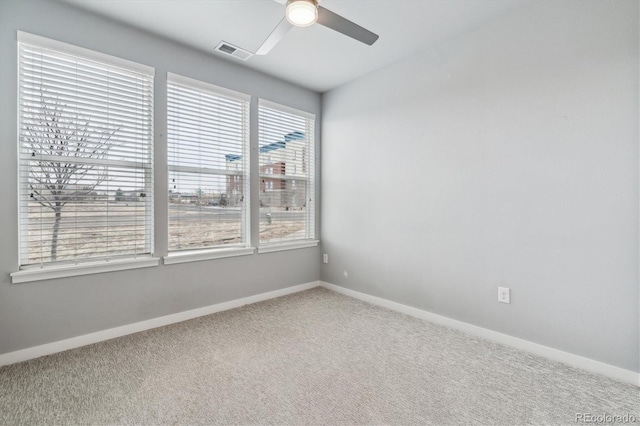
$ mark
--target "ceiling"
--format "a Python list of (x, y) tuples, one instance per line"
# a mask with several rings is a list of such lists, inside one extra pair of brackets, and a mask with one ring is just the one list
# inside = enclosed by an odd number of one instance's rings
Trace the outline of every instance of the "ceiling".
[(284, 16), (284, 4), (269, 0), (60, 0), (196, 48), (319, 92), (325, 92), (431, 46), (439, 41), (450, 38), (474, 28), (500, 15), (526, 4), (530, 0), (322, 0), (321, 5), (380, 35), (379, 40), (371, 47), (317, 24), (307, 28), (294, 28), (265, 56), (254, 56), (245, 62), (213, 51), (220, 41), (225, 41), (254, 53)]

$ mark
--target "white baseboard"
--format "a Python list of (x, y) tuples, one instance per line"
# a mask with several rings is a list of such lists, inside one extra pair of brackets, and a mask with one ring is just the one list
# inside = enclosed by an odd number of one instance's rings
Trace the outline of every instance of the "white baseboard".
[(151, 329), (215, 313), (270, 299), (306, 290), (319, 286), (320, 282), (316, 281), (243, 298), (195, 309), (139, 322), (88, 334), (7, 353), (0, 355), (0, 366), (7, 365), (28, 360), (111, 339)]
[(320, 286), (345, 295), (415, 317), (446, 326), (489, 340), (509, 346), (575, 367), (605, 376), (640, 387), (640, 373), (628, 370), (542, 345), (453, 319), (405, 305), (321, 281)]
[(16, 363), (139, 332), (207, 315), (306, 290), (320, 286), (354, 298), (399, 312), (449, 327), (483, 338), (513, 347), (525, 351), (624, 382), (633, 384), (640, 387), (640, 374), (635, 372), (562, 351), (436, 314), (398, 303), (324, 282), (319, 281), (307, 283), (273, 291), (174, 314), (71, 338), (3, 354), (0, 354), (0, 366)]

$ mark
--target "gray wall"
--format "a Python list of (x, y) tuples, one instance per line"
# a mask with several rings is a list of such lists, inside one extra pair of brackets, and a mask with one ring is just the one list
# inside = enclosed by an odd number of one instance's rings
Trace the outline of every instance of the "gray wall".
[[(329, 253), (330, 264), (321, 267), (321, 280), (639, 372), (638, 197), (639, 42), (637, 1), (536, 2), (477, 29), (330, 92), (323, 97), (322, 216), (323, 252)], [(497, 303), (497, 286), (511, 287), (512, 304)]]
[[(173, 72), (253, 95), (252, 107), (256, 106), (256, 98), (261, 97), (320, 115), (321, 98), (318, 94), (250, 70), (246, 68), (153, 36), (65, 5), (47, 1), (25, 1), (1, 0), (0, 5), (0, 169), (2, 197), (0, 210), (0, 354), (88, 333), (316, 280), (319, 276), (319, 249), (315, 248), (150, 268), (12, 285), (8, 274), (18, 269), (17, 198), (17, 62), (16, 29), (29, 32), (156, 67), (156, 101), (155, 105), (156, 169), (156, 254), (165, 255), (167, 246), (166, 225), (167, 202), (166, 145), (166, 72)], [(258, 195), (256, 191), (251, 196), (256, 237)], [(252, 119), (252, 147), (257, 153), (257, 121)], [(259, 177), (252, 176), (256, 188)]]

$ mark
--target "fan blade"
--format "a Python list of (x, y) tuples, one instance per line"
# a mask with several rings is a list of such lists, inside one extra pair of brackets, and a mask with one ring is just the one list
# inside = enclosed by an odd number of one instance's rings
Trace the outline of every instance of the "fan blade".
[(287, 3), (287, 0), (274, 0), (276, 3), (283, 4), (283, 5)]
[(370, 46), (376, 42), (379, 37), (378, 35), (327, 9), (321, 6), (318, 6), (318, 18), (317, 23), (327, 27), (366, 44)]
[(266, 55), (288, 32), (292, 29), (293, 25), (289, 23), (285, 16), (280, 22), (263, 43), (254, 55)]

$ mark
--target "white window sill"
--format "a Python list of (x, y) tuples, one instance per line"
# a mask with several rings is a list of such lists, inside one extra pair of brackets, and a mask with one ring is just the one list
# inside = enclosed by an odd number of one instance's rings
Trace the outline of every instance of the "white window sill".
[(173, 253), (163, 258), (164, 264), (166, 265), (189, 262), (208, 260), (225, 258), (239, 256), (251, 255), (255, 253), (255, 248), (251, 247), (246, 248), (213, 249), (209, 250), (199, 250)]
[(258, 247), (258, 253), (267, 253), (287, 250), (291, 250), (303, 248), (315, 247), (319, 244), (319, 240), (304, 240), (300, 241), (281, 243), (276, 243)]
[(13, 284), (36, 281), (76, 276), (116, 271), (158, 266), (161, 258), (149, 257), (141, 257), (143, 258), (110, 260), (57, 266), (48, 266), (36, 269), (25, 269), (10, 274)]

